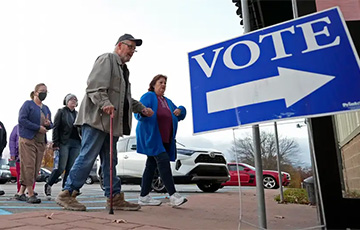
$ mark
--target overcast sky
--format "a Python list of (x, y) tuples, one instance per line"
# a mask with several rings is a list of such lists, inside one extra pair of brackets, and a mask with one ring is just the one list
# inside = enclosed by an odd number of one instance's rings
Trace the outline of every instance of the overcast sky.
[[(43, 1), (13, 0), (0, 2), (0, 23), (1, 27), (0, 46), (1, 107), (0, 120), (4, 123), (9, 137), (12, 129), (17, 123), (19, 109), (37, 84), (43, 82), (48, 86), (49, 95), (43, 103), (49, 106), (53, 119), (57, 110), (61, 108), (64, 96), (69, 93), (76, 94), (80, 101), (84, 95), (87, 78), (97, 57), (105, 52), (112, 52), (118, 37), (125, 33), (131, 33), (134, 37), (143, 39), (143, 44), (134, 55), (129, 63), (131, 88), (133, 98), (138, 99), (146, 92), (150, 81), (155, 75), (160, 73), (168, 76), (166, 95), (177, 105), (184, 105), (188, 111), (187, 118), (179, 124), (177, 139), (188, 146), (216, 148), (226, 153), (228, 158), (232, 157), (227, 152), (233, 140), (233, 130), (227, 130), (193, 136), (192, 125), (189, 69), (187, 56), (189, 52), (243, 35), (243, 30), (239, 23), (240, 19), (235, 13), (236, 9), (231, 0), (184, 0), (180, 1), (158, 0), (147, 1), (143, 0), (81, 0)], [(279, 136), (296, 138), (301, 146), (304, 161), (310, 163), (306, 128), (296, 128), (296, 123), (302, 120), (289, 120), (279, 124)], [(235, 137), (251, 134), (251, 127), (235, 130)], [(265, 125), (263, 129), (273, 132), (273, 127)], [(132, 135), (135, 133), (136, 121), (134, 119)], [(47, 137), (51, 141), (51, 131)], [(8, 146), (3, 153), (8, 154)]]

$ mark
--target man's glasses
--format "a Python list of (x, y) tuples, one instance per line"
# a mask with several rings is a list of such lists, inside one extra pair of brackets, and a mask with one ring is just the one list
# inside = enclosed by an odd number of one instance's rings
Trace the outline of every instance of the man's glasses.
[(135, 52), (137, 52), (136, 48), (137, 47), (124, 42), (120, 42), (123, 44), (127, 45), (129, 49)]

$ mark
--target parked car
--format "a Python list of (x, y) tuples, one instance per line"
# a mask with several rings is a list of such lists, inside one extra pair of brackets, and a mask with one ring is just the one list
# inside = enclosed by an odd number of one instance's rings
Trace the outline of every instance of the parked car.
[[(49, 176), (51, 175), (51, 171), (45, 168), (41, 168), (38, 175), (36, 179), (36, 182), (48, 182)], [(57, 183), (62, 180), (62, 178), (60, 175), (57, 180), (54, 182)]]
[[(230, 179), (229, 172), (226, 165), (226, 161), (224, 155), (219, 151), (210, 149), (190, 148), (181, 147), (177, 146), (177, 158), (175, 162), (171, 162), (171, 167), (175, 184), (196, 184), (203, 192), (214, 192), (218, 190), (222, 184)], [(147, 156), (136, 152), (136, 138), (135, 136), (124, 138), (119, 140), (117, 144), (118, 158), (117, 171), (117, 175), (121, 178), (121, 182), (125, 184), (141, 184), (142, 175), (145, 167)], [(157, 171), (152, 184), (152, 188), (157, 192), (166, 192), (166, 189)], [(100, 185), (103, 186), (102, 179), (103, 181), (100, 163), (98, 160), (98, 176), (100, 181)]]
[(9, 169), (11, 173), (11, 179), (10, 181), (14, 183), (16, 182), (17, 178), (16, 163), (16, 161), (14, 160), (9, 159), (8, 162), (8, 163), (10, 167), (10, 169)]
[(0, 184), (4, 184), (11, 180), (11, 176), (10, 167), (8, 163), (8, 160), (6, 159), (0, 159)]
[[(224, 186), (239, 186), (238, 179), (238, 170), (240, 175), (240, 182), (242, 186), (256, 186), (255, 167), (244, 163), (238, 163), (238, 169), (237, 168), (236, 163), (227, 163), (230, 174), (230, 180), (222, 184)], [(264, 188), (269, 189), (275, 189), (279, 188), (279, 175), (278, 171), (268, 170), (263, 170), (263, 184)], [(282, 185), (287, 186), (290, 182), (291, 178), (289, 173), (285, 172), (282, 172)]]

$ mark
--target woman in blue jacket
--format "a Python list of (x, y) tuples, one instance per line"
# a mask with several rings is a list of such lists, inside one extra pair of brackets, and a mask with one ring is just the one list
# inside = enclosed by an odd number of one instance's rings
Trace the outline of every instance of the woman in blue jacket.
[(145, 168), (142, 179), (141, 187), (141, 191), (138, 203), (141, 205), (160, 205), (161, 201), (152, 199), (149, 194), (151, 190), (151, 184), (157, 167), (161, 178), (170, 196), (170, 203), (173, 207), (181, 205), (187, 201), (187, 199), (176, 192), (173, 179), (172, 172), (170, 166), (170, 161), (175, 161), (176, 157), (176, 143), (175, 138), (177, 130), (178, 121), (183, 120), (186, 115), (186, 109), (182, 106), (176, 107), (172, 101), (164, 96), (166, 88), (167, 76), (158, 74), (150, 82), (148, 92), (143, 95), (140, 100), (143, 105), (150, 108), (154, 111), (154, 115), (150, 117), (146, 117), (139, 114), (135, 114), (135, 118), (139, 121), (136, 128), (137, 148), (137, 152), (148, 155)]
[[(25, 101), (20, 110), (18, 119), (19, 127), (19, 148), (21, 169), (20, 178), (20, 182), (21, 186), (19, 191), (15, 197), (16, 199), (30, 203), (39, 203), (42, 201), (34, 195), (33, 185), (39, 172), (46, 145), (46, 134), (48, 130), (52, 128), (51, 115), (49, 108), (41, 102), (47, 97), (47, 88), (45, 84), (41, 83), (36, 85), (35, 89), (31, 94), (32, 100)], [(24, 196), (27, 189), (29, 197)]]

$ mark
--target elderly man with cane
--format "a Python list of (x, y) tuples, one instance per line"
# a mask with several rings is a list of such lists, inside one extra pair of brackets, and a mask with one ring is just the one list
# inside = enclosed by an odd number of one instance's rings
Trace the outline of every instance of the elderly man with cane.
[[(131, 128), (132, 112), (139, 113), (143, 116), (153, 116), (153, 111), (149, 108), (147, 108), (138, 101), (131, 98), (131, 93), (129, 81), (129, 71), (125, 63), (129, 61), (136, 50), (136, 47), (142, 44), (142, 39), (135, 39), (131, 34), (124, 34), (118, 39), (113, 53), (106, 53), (98, 57), (88, 78), (86, 92), (81, 104), (75, 125), (81, 126), (82, 130), (81, 150), (69, 174), (63, 190), (58, 195), (56, 199), (56, 203), (68, 210), (81, 211), (85, 211), (87, 207), (77, 201), (76, 196), (79, 195), (79, 190), (84, 184), (89, 174), (97, 156), (100, 155), (101, 164), (104, 176), (105, 195), (107, 198), (107, 209), (124, 210), (134, 211), (140, 209), (139, 205), (125, 201), (124, 195), (121, 191), (121, 184), (120, 180), (116, 175), (117, 155), (116, 144), (119, 137), (123, 135), (130, 135)], [(113, 124), (113, 129), (110, 125), (110, 117)], [(114, 135), (109, 135), (111, 130)], [(110, 148), (110, 139), (112, 146)], [(112, 148), (112, 154), (109, 153)], [(110, 160), (112, 168), (110, 169)], [(110, 185), (110, 176), (112, 182)]]

